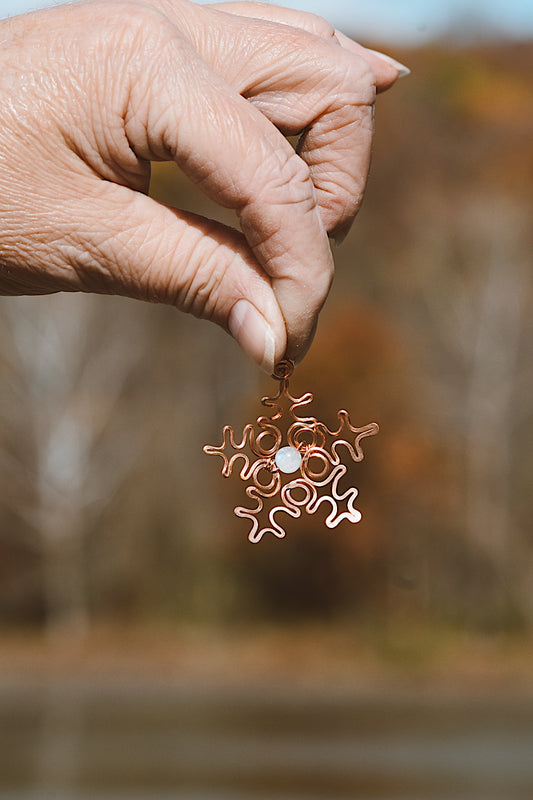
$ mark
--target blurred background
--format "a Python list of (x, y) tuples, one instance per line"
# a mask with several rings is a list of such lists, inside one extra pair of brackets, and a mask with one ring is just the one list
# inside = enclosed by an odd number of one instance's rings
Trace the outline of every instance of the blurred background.
[[(330, 531), (315, 517), (301, 517), (284, 538), (248, 543), (246, 522), (233, 517), (232, 507), (242, 501), (242, 483), (220, 477), (220, 463), (202, 454), (203, 443), (219, 443), (222, 425), (253, 422), (273, 384), (250, 365), (223, 331), (168, 309), (115, 298), (77, 296), (1, 299), (0, 313), (0, 798), (143, 798), (314, 800), (330, 798), (437, 800), (526, 800), (533, 793), (533, 267), (533, 52), (531, 3), (319, 3), (300, 3), (410, 66), (413, 74), (378, 99), (373, 164), (365, 202), (350, 236), (335, 252), (337, 275), (313, 348), (291, 382), (294, 391), (313, 391), (317, 416), (332, 423), (339, 407), (348, 408), (356, 425), (379, 421), (380, 436), (367, 440), (365, 460), (353, 471), (364, 521)], [(162, 201), (231, 222), (233, 218), (207, 201), (170, 164), (155, 164), (150, 194)], [(3, 1), (0, 15), (25, 11), (31, 4)]]

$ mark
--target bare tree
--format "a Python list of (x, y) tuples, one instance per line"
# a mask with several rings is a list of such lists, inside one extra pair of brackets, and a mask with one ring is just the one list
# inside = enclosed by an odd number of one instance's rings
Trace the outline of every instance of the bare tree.
[(0, 346), (4, 377), (0, 410), (5, 435), (1, 466), (4, 490), (1, 502), (23, 517), (29, 529), (33, 530), (42, 561), (43, 586), (48, 630), (51, 634), (67, 631), (82, 636), (89, 622), (84, 553), (87, 518), (102, 509), (131, 467), (140, 446), (139, 432), (108, 439), (108, 428), (117, 412), (128, 378), (138, 362), (144, 349), (143, 316), (137, 303), (133, 315), (131, 303), (81, 295), (56, 295), (44, 298), (10, 298), (2, 301), (2, 333)]
[(524, 211), (516, 200), (497, 199), (489, 195), (459, 199), (447, 213), (434, 214), (434, 227), (426, 232), (426, 246), (430, 242), (424, 264), (418, 253), (417, 285), (429, 313), (422, 324), (428, 327), (432, 349), (432, 376), (441, 393), (441, 408), (446, 426), (462, 444), (463, 452), (458, 468), (463, 484), (462, 527), (472, 551), (485, 559), (490, 566), (494, 580), (492, 591), (486, 585), (483, 590), (484, 601), (505, 602), (505, 595), (519, 597), (525, 612), (533, 616), (533, 596), (524, 588), (531, 585), (532, 554), (519, 532), (519, 522), (513, 512), (512, 486), (520, 455), (519, 427), (524, 421), (524, 411), (533, 407), (533, 376), (530, 369), (532, 353), (525, 338), (533, 297), (533, 275), (528, 226)]

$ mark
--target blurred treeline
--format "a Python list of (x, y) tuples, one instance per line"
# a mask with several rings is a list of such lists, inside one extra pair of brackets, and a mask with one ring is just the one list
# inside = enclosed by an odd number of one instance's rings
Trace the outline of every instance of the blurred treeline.
[[(259, 398), (275, 385), (252, 368), (224, 332), (167, 308), (113, 298), (66, 295), (2, 300), (0, 347), (0, 619), (3, 624), (84, 631), (91, 622), (170, 620), (204, 623), (294, 622), (322, 619), (351, 624), (426, 622), (439, 625), (526, 631), (533, 626), (533, 342), (533, 44), (510, 43), (454, 49), (443, 45), (395, 54), (412, 67), (412, 75), (378, 100), (376, 143), (367, 196), (353, 231), (336, 254), (337, 277), (311, 352), (294, 376), (293, 389), (314, 391), (316, 413), (332, 423), (339, 407), (348, 408), (356, 425), (378, 420), (381, 435), (366, 441), (366, 460), (353, 468), (363, 523), (326, 530), (319, 517), (301, 517), (284, 539), (248, 544), (246, 522), (233, 517), (232, 507), (243, 499), (241, 482), (220, 477), (220, 461), (203, 455), (202, 444), (219, 442), (222, 424), (231, 423), (239, 430), (260, 412)], [(153, 168), (152, 194), (162, 201), (232, 221), (185, 181), (174, 166), (160, 163)]]

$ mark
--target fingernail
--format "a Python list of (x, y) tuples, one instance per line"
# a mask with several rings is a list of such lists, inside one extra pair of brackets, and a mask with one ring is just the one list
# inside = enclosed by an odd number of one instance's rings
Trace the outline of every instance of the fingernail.
[(390, 56), (383, 53), (375, 50), (369, 49), (369, 52), (371, 52), (377, 57), (389, 64), (399, 71), (398, 77), (403, 77), (408, 75), (412, 72), (408, 67), (404, 65)]
[(260, 368), (268, 374), (272, 374), (274, 369), (275, 353), (275, 337), (272, 328), (260, 312), (248, 300), (242, 299), (235, 303), (229, 315), (228, 324), (229, 331), (245, 352)]

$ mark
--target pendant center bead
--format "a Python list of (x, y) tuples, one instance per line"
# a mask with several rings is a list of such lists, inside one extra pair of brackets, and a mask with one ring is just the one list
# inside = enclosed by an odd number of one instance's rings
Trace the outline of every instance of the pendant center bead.
[(278, 450), (275, 456), (275, 461), (276, 465), (281, 472), (289, 474), (295, 472), (300, 468), (302, 461), (301, 453), (295, 448), (291, 446), (285, 446)]

